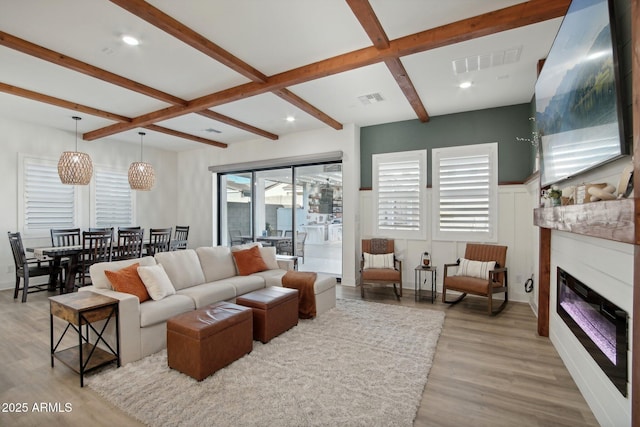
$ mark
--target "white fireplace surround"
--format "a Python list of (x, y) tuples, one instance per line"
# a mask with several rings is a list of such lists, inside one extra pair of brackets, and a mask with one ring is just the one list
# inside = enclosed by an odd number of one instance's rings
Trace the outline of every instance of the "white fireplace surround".
[[(631, 383), (628, 384), (628, 398), (624, 397), (616, 388), (559, 316), (556, 311), (557, 280), (556, 273), (559, 266), (597, 292), (629, 313), (629, 341), (628, 360), (631, 361), (631, 340), (633, 284), (633, 245), (553, 230), (551, 239), (550, 312), (550, 338), (562, 359), (599, 423), (604, 426), (626, 426), (631, 424)], [(631, 363), (629, 363), (628, 374), (631, 379)]]

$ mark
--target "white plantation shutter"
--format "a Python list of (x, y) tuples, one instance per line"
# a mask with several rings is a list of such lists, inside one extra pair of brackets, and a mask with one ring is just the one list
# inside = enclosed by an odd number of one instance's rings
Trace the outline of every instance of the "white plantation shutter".
[(497, 241), (497, 143), (433, 149), (433, 213), (434, 239), (461, 241)]
[(25, 157), (22, 163), (23, 167), (22, 186), (22, 213), (23, 229), (25, 234), (38, 234), (53, 228), (74, 228), (76, 223), (75, 196), (75, 186), (62, 184), (58, 176), (57, 163), (53, 161)]
[(128, 181), (128, 176), (126, 171), (116, 171), (98, 168), (95, 170), (95, 197), (94, 220), (95, 227), (110, 227), (129, 226), (133, 225), (134, 219), (134, 207), (133, 192), (130, 188)]
[(377, 154), (372, 156), (374, 221), (376, 235), (400, 238), (426, 238), (424, 206), (426, 183), (426, 149), (408, 152)]

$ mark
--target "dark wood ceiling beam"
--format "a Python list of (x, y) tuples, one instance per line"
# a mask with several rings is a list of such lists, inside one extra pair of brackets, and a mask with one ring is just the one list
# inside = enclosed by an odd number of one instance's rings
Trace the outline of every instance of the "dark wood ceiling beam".
[[(130, 123), (132, 119), (124, 116), (65, 100), (14, 86), (0, 82), (0, 92), (2, 92), (48, 104), (98, 117), (123, 123)], [(216, 141), (203, 138), (155, 125), (150, 125), (145, 128), (181, 138), (222, 148), (227, 148), (227, 144)]]
[(144, 126), (144, 128), (150, 130), (162, 133), (180, 138), (189, 140), (213, 146), (221, 148), (226, 148), (229, 146), (225, 143), (224, 143), (204, 138), (171, 129), (159, 126), (154, 124), (149, 124), (151, 125)]
[[(385, 32), (368, 0), (346, 0), (351, 9), (376, 48), (381, 50), (390, 48), (390, 42)], [(395, 57), (384, 60), (384, 62), (399, 86), (421, 122), (428, 122), (429, 116), (410, 78), (399, 57)]]
[(368, 0), (346, 0), (347, 3), (365, 31), (377, 49), (385, 49), (389, 48), (389, 40), (383, 28), (371, 6)]
[(319, 120), (329, 125), (334, 129), (339, 130), (343, 129), (343, 125), (322, 111), (313, 106), (286, 88), (275, 90), (272, 92), (279, 97), (304, 111)]
[[(51, 62), (55, 64), (84, 74), (144, 95), (149, 96), (176, 106), (184, 106), (188, 105), (189, 101), (149, 87), (134, 81), (88, 64), (70, 57), (0, 31), (0, 44), (26, 54)], [(235, 119), (216, 113), (215, 118), (205, 112), (202, 115), (224, 123), (270, 139), (278, 139), (278, 136), (271, 133), (239, 121)], [(123, 122), (120, 119), (115, 121)]]
[(166, 32), (203, 53), (237, 72), (255, 82), (266, 82), (268, 77), (257, 70), (199, 34), (190, 28), (146, 2), (142, 0), (109, 0), (113, 3)]
[(391, 58), (384, 61), (405, 96), (414, 110), (419, 120), (423, 123), (429, 121), (429, 116), (407, 72), (399, 58)]
[(7, 33), (0, 31), (0, 45), (7, 47), (32, 56), (72, 70), (136, 92), (159, 100), (174, 105), (188, 105), (187, 101), (126, 78), (83, 62), (11, 35)]
[(280, 136), (239, 121), (211, 110), (206, 109), (204, 110), (198, 111), (195, 113), (203, 116), (229, 125), (252, 133), (273, 140), (278, 140)]
[(69, 101), (43, 94), (22, 88), (6, 84), (0, 82), (0, 91), (6, 93), (17, 96), (60, 107), (84, 113), (98, 117), (119, 122), (127, 123), (131, 122), (131, 118), (115, 114)]
[(421, 32), (391, 41), (389, 48), (380, 50), (372, 46), (340, 55), (271, 76), (266, 83), (257, 83), (251, 82), (192, 100), (187, 107), (170, 107), (134, 118), (130, 124), (116, 124), (83, 134), (84, 139), (91, 140), (111, 135), (135, 127), (171, 118), (283, 88), (348, 71), (381, 62), (391, 58), (396, 58), (421, 52), (551, 19), (564, 16), (571, 0), (531, 0), (510, 7)]
[[(109, 0), (113, 3), (171, 35), (177, 39), (209, 56), (248, 78), (254, 82), (261, 83), (267, 82), (268, 77), (190, 28), (143, 0)], [(342, 129), (342, 125), (329, 116), (301, 98), (287, 91), (280, 93), (274, 93), (278, 96), (292, 103), (292, 104), (335, 129)]]

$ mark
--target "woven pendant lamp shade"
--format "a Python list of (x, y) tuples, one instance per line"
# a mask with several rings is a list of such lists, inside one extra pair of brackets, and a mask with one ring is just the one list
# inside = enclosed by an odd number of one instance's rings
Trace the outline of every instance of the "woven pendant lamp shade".
[(90, 182), (93, 172), (92, 160), (88, 154), (82, 152), (70, 151), (64, 151), (61, 156), (58, 163), (58, 172), (60, 179), (63, 184), (80, 185), (86, 185)]
[(155, 183), (155, 172), (153, 166), (150, 164), (142, 161), (142, 139), (145, 134), (144, 132), (139, 132), (141, 139), (141, 161), (132, 163), (129, 168), (128, 175), (128, 179), (131, 189), (135, 190), (150, 191)]
[(144, 162), (134, 162), (129, 166), (128, 179), (131, 189), (147, 191), (151, 190), (155, 182), (155, 173), (152, 165)]
[(85, 153), (77, 151), (77, 132), (78, 122), (82, 118), (74, 116), (73, 118), (76, 122), (76, 151), (66, 151), (62, 153), (58, 163), (58, 172), (60, 179), (63, 184), (78, 185), (88, 185), (91, 179), (93, 172), (93, 166), (92, 161), (89, 155)]

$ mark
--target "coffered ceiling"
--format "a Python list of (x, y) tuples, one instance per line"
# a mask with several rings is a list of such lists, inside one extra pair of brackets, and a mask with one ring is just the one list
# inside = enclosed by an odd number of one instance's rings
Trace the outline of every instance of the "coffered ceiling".
[[(145, 129), (145, 144), (176, 152), (202, 147), (202, 143), (221, 148), (253, 139), (274, 140), (285, 134), (322, 128), (339, 129), (348, 123), (365, 126), (418, 118), (428, 126), (428, 118), (440, 115), (529, 102), (533, 94), (537, 62), (547, 54), (570, 0), (452, 0), (444, 3), (438, 0), (148, 0), (0, 0), (0, 116), (23, 120), (74, 132), (73, 114), (83, 118), (78, 127), (85, 140), (101, 143), (117, 140), (139, 144), (138, 132)], [(136, 46), (126, 45), (120, 37), (131, 34), (141, 42)], [(464, 80), (472, 83), (466, 90), (458, 86)]]

